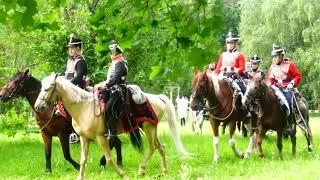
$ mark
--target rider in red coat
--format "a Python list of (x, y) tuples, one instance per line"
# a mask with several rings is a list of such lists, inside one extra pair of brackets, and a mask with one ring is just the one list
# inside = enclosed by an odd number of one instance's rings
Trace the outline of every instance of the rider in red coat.
[(275, 85), (280, 88), (290, 88), (297, 87), (299, 84), (302, 78), (297, 67), (296, 66), (292, 61), (283, 59), (283, 55), (284, 49), (277, 49), (279, 50), (275, 50), (272, 52), (273, 58), (273, 63), (270, 67), (268, 73), (269, 74), (268, 78), (268, 82)]
[(269, 69), (268, 73), (268, 77), (267, 81), (275, 91), (275, 93), (277, 96), (285, 106), (286, 108), (288, 123), (286, 130), (289, 134), (291, 132), (290, 119), (289, 117), (292, 111), (293, 95), (293, 88), (297, 87), (299, 84), (302, 78), (300, 73), (295, 64), (290, 60), (284, 58), (285, 51), (284, 47), (276, 46), (274, 44), (272, 54), (271, 52), (273, 62)]
[[(243, 80), (240, 76), (243, 76), (245, 69), (245, 57), (242, 53), (237, 50), (237, 43), (240, 38), (236, 35), (230, 32), (229, 32), (226, 37), (226, 51), (220, 54), (219, 60), (214, 72), (220, 78), (224, 78), (229, 81), (232, 85), (233, 89), (235, 90), (234, 94), (237, 99), (236, 102), (241, 102), (241, 99), (246, 90), (246, 86)], [(251, 117), (250, 113), (248, 113), (248, 117)]]

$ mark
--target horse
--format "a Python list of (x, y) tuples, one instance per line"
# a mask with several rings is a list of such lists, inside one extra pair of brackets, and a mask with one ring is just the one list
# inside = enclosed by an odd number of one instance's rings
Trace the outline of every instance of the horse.
[[(208, 104), (207, 110), (210, 112), (209, 119), (213, 131), (214, 157), (213, 156), (214, 162), (218, 162), (219, 158), (219, 127), (220, 123), (222, 123), (229, 126), (229, 130), (230, 136), (229, 143), (234, 153), (237, 157), (244, 158), (242, 157), (248, 158), (253, 148), (255, 140), (254, 139), (254, 134), (255, 133), (251, 132), (250, 137), (250, 142), (245, 154), (236, 148), (235, 137), (236, 121), (246, 120), (246, 112), (240, 108), (235, 108), (235, 104), (233, 96), (233, 91), (225, 79), (220, 79), (211, 71), (207, 69), (199, 73), (196, 73), (194, 78), (192, 82), (192, 95), (191, 108), (194, 110), (199, 109), (200, 104), (203, 104), (203, 100), (206, 99)], [(247, 128), (251, 130), (251, 123), (246, 123)]]
[[(45, 155), (46, 161), (46, 172), (52, 172), (51, 165), (52, 137), (57, 136), (59, 139), (65, 159), (72, 164), (74, 168), (78, 170), (80, 169), (80, 165), (71, 158), (69, 144), (69, 136), (73, 130), (71, 122), (71, 119), (67, 119), (62, 116), (54, 114), (53, 108), (52, 108), (40, 113), (36, 111), (36, 120), (41, 132), (42, 137), (44, 144)], [(28, 73), (29, 69), (24, 72), (17, 72), (5, 86), (1, 89), (0, 94), (0, 100), (4, 102), (8, 101), (15, 98), (21, 97), (25, 97), (28, 101), (32, 109), (38, 96), (40, 92), (41, 86), (41, 82)], [(110, 142), (110, 146), (111, 148), (115, 147), (117, 154), (117, 163), (122, 166), (121, 142), (119, 138), (115, 136)], [(100, 164), (104, 166), (106, 163), (103, 156), (100, 161)]]
[[(80, 171), (76, 179), (84, 179), (84, 174), (90, 142), (90, 140), (96, 139), (103, 150), (107, 163), (111, 165), (121, 177), (127, 179), (128, 177), (126, 173), (118, 166), (114, 163), (111, 157), (110, 150), (107, 137), (105, 139), (106, 127), (104, 113), (96, 113), (99, 108), (99, 104), (95, 95), (92, 93), (87, 92), (61, 77), (54, 74), (52, 74), (42, 80), (42, 89), (34, 106), (37, 111), (42, 111), (55, 101), (56, 97), (61, 99), (66, 109), (70, 114), (73, 119), (72, 124), (75, 130), (80, 136), (81, 150)], [(178, 152), (182, 155), (188, 155), (187, 151), (185, 150), (181, 141), (179, 132), (177, 128), (174, 107), (172, 103), (168, 97), (164, 95), (145, 94), (159, 120), (165, 115), (167, 116), (170, 131)], [(147, 121), (141, 123), (141, 127), (147, 137), (149, 146), (148, 151), (143, 160), (139, 166), (139, 175), (145, 175), (145, 168), (148, 161), (156, 149), (159, 151), (161, 158), (162, 172), (167, 174), (167, 167), (164, 149), (157, 136), (157, 126)], [(119, 134), (123, 133), (124, 131), (123, 127), (119, 124), (117, 132)]]
[[(279, 153), (280, 159), (283, 159), (282, 150), (282, 140), (284, 131), (286, 127), (287, 122), (286, 117), (286, 111), (280, 103), (272, 87), (267, 85), (266, 81), (264, 80), (264, 76), (256, 76), (248, 82), (247, 89), (245, 94), (242, 100), (243, 105), (248, 106), (252, 106), (258, 114), (258, 119), (257, 124), (258, 132), (256, 136), (257, 150), (258, 156), (264, 157), (261, 145), (264, 137), (267, 130), (271, 129), (277, 132), (277, 145)], [(295, 155), (296, 151), (296, 122), (293, 115), (288, 117), (293, 119), (290, 123), (291, 126), (293, 126), (293, 131), (289, 135), (291, 140), (292, 148), (292, 155)], [(310, 132), (310, 136), (305, 133), (307, 140), (308, 146), (308, 150), (312, 152), (312, 137)], [(308, 128), (309, 117), (305, 116), (305, 112), (308, 112), (307, 107), (304, 105), (303, 112)]]

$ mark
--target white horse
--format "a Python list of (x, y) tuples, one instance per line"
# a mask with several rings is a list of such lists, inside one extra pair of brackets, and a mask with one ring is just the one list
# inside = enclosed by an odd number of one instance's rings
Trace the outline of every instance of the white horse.
[[(66, 109), (70, 114), (73, 119), (72, 124), (77, 133), (80, 135), (81, 149), (80, 171), (78, 175), (77, 179), (84, 179), (84, 172), (89, 148), (90, 140), (96, 139), (103, 150), (107, 163), (114, 167), (120, 176), (126, 179), (128, 178), (127, 174), (112, 160), (109, 145), (109, 140), (104, 137), (106, 128), (104, 113), (96, 112), (100, 110), (96, 97), (91, 93), (87, 92), (61, 77), (57, 77), (57, 75), (53, 74), (42, 80), (42, 89), (34, 106), (37, 111), (43, 110), (49, 106), (49, 104), (55, 102), (57, 98), (61, 98), (62, 101)], [(175, 117), (176, 119), (174, 108), (172, 103), (167, 96), (161, 95), (145, 94), (149, 100), (159, 120), (166, 114), (168, 120), (170, 131), (179, 154), (185, 156), (189, 153), (184, 149), (176, 123)], [(144, 175), (146, 165), (156, 148), (159, 152), (161, 157), (162, 172), (167, 173), (167, 165), (165, 157), (165, 153), (162, 145), (161, 145), (157, 135), (157, 127), (148, 122), (143, 122), (143, 130), (148, 140), (149, 148), (143, 160), (139, 166), (139, 175)], [(124, 132), (120, 125), (118, 131), (119, 134)]]

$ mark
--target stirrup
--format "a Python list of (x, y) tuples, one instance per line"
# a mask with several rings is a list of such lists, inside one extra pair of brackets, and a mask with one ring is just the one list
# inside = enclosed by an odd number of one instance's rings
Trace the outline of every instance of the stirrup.
[(77, 134), (75, 133), (71, 133), (69, 137), (69, 143), (71, 144), (78, 143), (80, 140)]
[(106, 134), (104, 136), (109, 140), (113, 137), (117, 136), (113, 134), (112, 134), (110, 129), (108, 129)]

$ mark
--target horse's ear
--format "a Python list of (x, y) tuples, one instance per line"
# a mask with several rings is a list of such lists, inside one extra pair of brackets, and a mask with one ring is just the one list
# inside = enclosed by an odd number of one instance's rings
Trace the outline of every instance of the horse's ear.
[(55, 78), (53, 79), (56, 79), (59, 75), (59, 73), (55, 73)]
[(29, 69), (27, 69), (24, 73), (25, 77), (29, 72)]
[(193, 72), (194, 75), (197, 75), (198, 74), (198, 70), (197, 67), (194, 67)]

